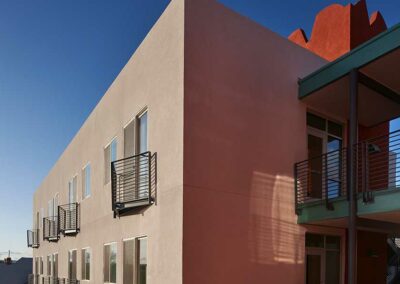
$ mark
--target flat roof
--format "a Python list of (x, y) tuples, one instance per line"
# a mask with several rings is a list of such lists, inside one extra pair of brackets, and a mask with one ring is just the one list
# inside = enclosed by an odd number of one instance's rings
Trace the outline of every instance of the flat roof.
[(304, 98), (316, 91), (333, 82), (336, 81), (350, 73), (351, 69), (358, 69), (395, 50), (400, 48), (400, 23), (380, 34), (332, 62), (329, 63), (304, 78), (299, 80), (299, 99)]

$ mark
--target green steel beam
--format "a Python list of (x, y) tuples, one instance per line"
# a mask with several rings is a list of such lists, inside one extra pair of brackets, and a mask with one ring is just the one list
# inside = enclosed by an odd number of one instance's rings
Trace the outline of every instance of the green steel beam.
[(385, 32), (382, 33), (341, 57), (307, 76), (304, 78), (299, 80), (299, 98), (302, 99), (314, 92), (335, 81), (347, 75), (353, 69), (358, 69), (375, 60), (395, 50), (400, 47), (400, 24), (397, 24)]
[[(327, 210), (325, 202), (321, 202), (309, 204), (305, 204), (302, 206), (298, 216), (298, 224), (307, 224), (319, 221), (342, 218), (347, 217), (349, 212), (348, 207), (348, 202), (346, 198), (338, 198), (332, 202), (335, 210)], [(363, 218), (368, 218), (368, 214), (384, 213), (398, 211), (400, 211), (400, 189), (390, 189), (374, 192), (373, 193), (374, 202), (364, 204), (361, 193), (358, 198), (357, 205), (358, 210), (357, 215)]]

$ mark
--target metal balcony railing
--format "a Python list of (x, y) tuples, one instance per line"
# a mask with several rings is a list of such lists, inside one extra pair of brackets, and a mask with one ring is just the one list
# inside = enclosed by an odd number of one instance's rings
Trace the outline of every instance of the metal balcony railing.
[(111, 166), (112, 188), (112, 208), (115, 213), (118, 214), (130, 208), (149, 205), (152, 203), (156, 194), (156, 176), (157, 172), (156, 167), (156, 153), (146, 152), (141, 154), (120, 160), (112, 162)]
[[(353, 145), (355, 154), (351, 161), (355, 165), (356, 188), (358, 193), (361, 194), (364, 202), (373, 202), (373, 193), (371, 192), (392, 189), (400, 188), (400, 131), (396, 131), (376, 138), (366, 140)], [(299, 209), (303, 204), (313, 202), (325, 202), (328, 209), (334, 209), (332, 205), (332, 200), (342, 196), (347, 196), (347, 165), (348, 153), (346, 148), (342, 148), (295, 164), (294, 168), (296, 212), (299, 213)]]
[(78, 203), (70, 203), (72, 204), (67, 204), (59, 206), (58, 209), (58, 218), (60, 233), (61, 233), (65, 236), (66, 235), (74, 235), (78, 233), (80, 229), (80, 208)]
[(58, 241), (59, 237), (58, 223), (58, 219), (57, 216), (53, 216), (51, 217), (47, 217), (43, 218), (43, 239), (49, 241)]
[(373, 197), (372, 192), (386, 190), (395, 189), (400, 187), (400, 131), (396, 131), (389, 134), (366, 140), (361, 142), (356, 145), (357, 153), (357, 184), (358, 192), (362, 192), (364, 202), (369, 202), (373, 201)]
[(40, 234), (39, 229), (35, 229), (33, 230), (28, 230), (27, 233), (27, 246), (33, 248), (38, 248), (40, 244), (39, 238), (40, 240)]
[(330, 152), (295, 164), (295, 188), (296, 210), (298, 206), (307, 202), (316, 201), (325, 201), (328, 208), (333, 209), (330, 201), (341, 196), (346, 196), (346, 175), (347, 149), (343, 147), (342, 149)]

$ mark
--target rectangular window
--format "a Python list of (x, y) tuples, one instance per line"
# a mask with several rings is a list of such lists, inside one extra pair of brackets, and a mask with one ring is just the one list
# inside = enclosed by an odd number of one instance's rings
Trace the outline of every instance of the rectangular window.
[(71, 280), (76, 280), (77, 278), (77, 251), (75, 250), (70, 250), (68, 253), (68, 278)]
[(53, 205), (53, 199), (52, 199), (48, 201), (48, 217), (52, 217), (54, 216), (53, 211), (54, 206)]
[(40, 257), (40, 274), (43, 275), (44, 271), (43, 267), (44, 265), (43, 261), (43, 257)]
[(309, 284), (315, 283), (338, 284), (340, 283), (341, 263), (340, 250), (340, 243), (341, 241), (339, 236), (329, 236), (306, 233), (306, 283)]
[(54, 253), (56, 254), (53, 254), (52, 265), (52, 272), (54, 277), (58, 277), (58, 253)]
[(104, 246), (104, 260), (103, 258), (104, 266), (104, 282), (109, 283), (116, 283), (116, 277), (117, 263), (116, 259), (117, 255), (117, 245), (118, 244), (114, 243), (113, 244), (109, 244)]
[(144, 237), (143, 238), (139, 238), (137, 241), (137, 276), (138, 284), (146, 284), (147, 280), (147, 239), (148, 238)]
[(135, 274), (135, 266), (134, 268), (135, 262), (135, 239), (130, 239), (132, 240), (127, 240), (123, 242), (123, 284), (134, 284)]
[(138, 141), (139, 145), (138, 149), (139, 153), (143, 153), (148, 151), (148, 121), (147, 110), (140, 115), (139, 114), (138, 121), (138, 125), (139, 129), (138, 134), (139, 134)]
[(111, 176), (111, 162), (115, 161), (117, 158), (117, 141), (115, 137), (110, 144), (104, 149), (105, 172), (104, 177), (104, 184), (108, 184), (110, 182)]
[(81, 275), (82, 280), (90, 280), (90, 268), (91, 254), (91, 250), (88, 248), (84, 249), (82, 249), (81, 260), (81, 267), (82, 277)]
[(53, 256), (49, 255), (47, 257), (47, 275), (50, 276), (51, 276), (51, 271), (52, 261), (52, 257)]
[(58, 197), (58, 192), (53, 199), (53, 216), (58, 216), (58, 204), (59, 206)]
[(69, 181), (68, 186), (68, 202), (69, 204), (78, 202), (77, 201), (77, 176), (75, 176)]
[(124, 129), (124, 158), (126, 158), (131, 157), (135, 155), (135, 120), (132, 120)]
[(43, 228), (43, 224), (44, 212), (44, 208), (41, 208), (40, 211), (40, 215), (39, 219), (40, 217), (39, 224), (39, 229), (42, 230)]
[(35, 266), (34, 264), (35, 268), (35, 273), (36, 275), (39, 274), (40, 269), (39, 264), (40, 266), (39, 261), (39, 257), (35, 257)]
[(90, 164), (87, 164), (83, 170), (82, 171), (82, 194), (83, 198), (86, 198), (90, 196), (91, 194), (91, 169)]

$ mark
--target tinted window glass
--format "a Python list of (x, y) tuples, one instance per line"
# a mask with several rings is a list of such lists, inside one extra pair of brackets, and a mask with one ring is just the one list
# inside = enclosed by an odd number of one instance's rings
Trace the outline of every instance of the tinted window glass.
[(336, 136), (341, 138), (343, 134), (342, 133), (342, 126), (336, 123), (329, 121), (328, 122), (328, 133)]
[(306, 247), (314, 247), (323, 248), (324, 246), (324, 237), (323, 235), (311, 234), (307, 233), (306, 236)]
[(312, 127), (315, 128), (322, 130), (326, 130), (326, 120), (320, 117), (310, 113), (307, 113), (307, 125)]

